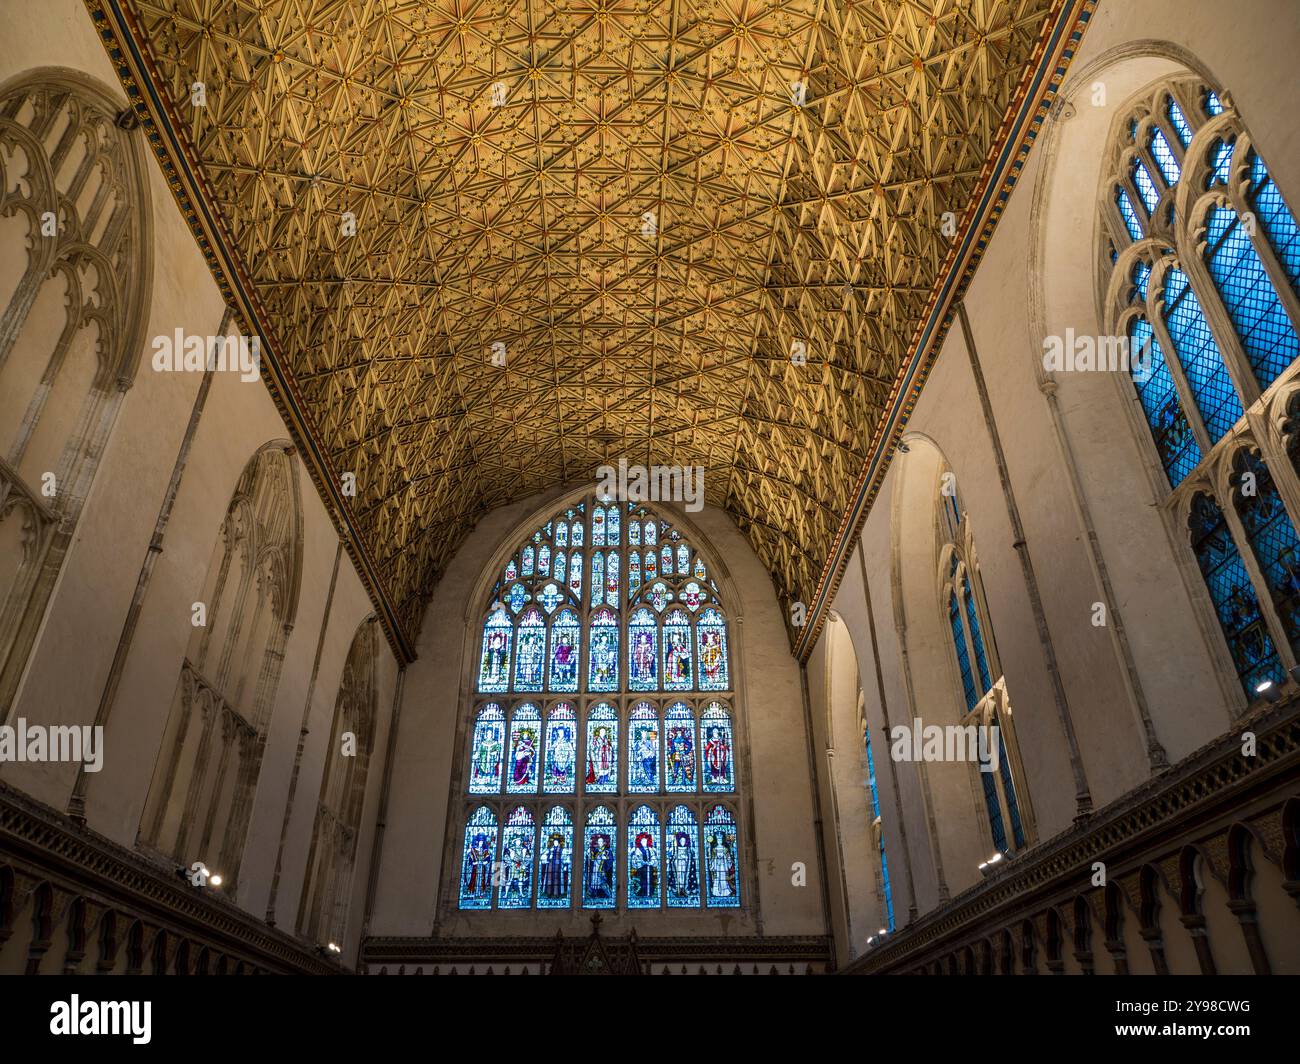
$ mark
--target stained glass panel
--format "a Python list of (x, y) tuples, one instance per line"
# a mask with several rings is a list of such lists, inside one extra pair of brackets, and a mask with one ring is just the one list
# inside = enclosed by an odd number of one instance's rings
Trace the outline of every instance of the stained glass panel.
[(520, 621), (518, 631), (518, 646), (516, 656), (515, 690), (522, 692), (536, 692), (542, 689), (546, 634), (545, 621), (540, 610), (532, 608), (525, 612)]
[(580, 632), (577, 614), (568, 607), (558, 613), (552, 623), (551, 634), (549, 686), (552, 691), (570, 693), (577, 691), (580, 659)]
[(703, 611), (697, 624), (697, 637), (699, 672), (699, 690), (718, 691), (729, 689), (728, 657), (726, 624), (722, 614), (717, 609), (709, 608)]
[(606, 556), (605, 597), (606, 605), (616, 608), (620, 605), (619, 594), (620, 555), (614, 551), (609, 551)]
[(617, 616), (609, 609), (600, 609), (590, 619), (590, 660), (588, 690), (595, 692), (611, 692), (618, 689), (619, 628)]
[(1300, 650), (1300, 543), (1269, 469), (1256, 452), (1247, 450), (1238, 453), (1234, 465), (1236, 471), (1234, 500), (1247, 538), (1264, 579), (1280, 620), (1293, 649)]
[(584, 833), (583, 907), (591, 909), (611, 909), (615, 907), (616, 893), (616, 862), (614, 845), (616, 828), (614, 815), (608, 807), (598, 806), (589, 812)]
[(536, 841), (536, 828), (532, 812), (524, 806), (518, 806), (510, 814), (502, 834), (502, 850), (500, 882), (497, 905), (501, 909), (529, 909), (532, 903), (534, 856)]
[(1243, 415), (1242, 407), (1216, 342), (1204, 318), (1200, 303), (1185, 274), (1180, 269), (1170, 268), (1164, 277), (1165, 322), (1179, 361), (1212, 442), (1217, 442)]
[(680, 609), (674, 609), (665, 616), (663, 631), (663, 653), (664, 659), (663, 680), (665, 691), (687, 691), (693, 688), (692, 643), (689, 616)]
[(1249, 157), (1250, 179), (1248, 199), (1276, 256), (1288, 278), (1292, 288), (1300, 297), (1300, 229), (1260, 156), (1252, 150)]
[(604, 587), (604, 555), (598, 551), (593, 551), (591, 558), (591, 605), (595, 607), (600, 605), (603, 599)]
[(992, 686), (986, 651), (974, 601), (968, 581), (963, 575), (962, 588), (962, 596), (965, 603), (967, 625), (974, 651), (977, 675), (983, 691), (987, 692)]
[(538, 784), (537, 773), (538, 748), (540, 741), (540, 716), (536, 706), (525, 702), (515, 709), (511, 721), (511, 750), (506, 785), (507, 793), (536, 793)]
[(500, 705), (489, 703), (481, 708), (476, 717), (471, 746), (471, 765), (468, 791), (473, 794), (488, 794), (499, 793), (501, 789), (505, 726), (505, 717)]
[(738, 850), (735, 818), (727, 808), (717, 804), (709, 812), (706, 819), (704, 833), (704, 858), (706, 869), (707, 893), (707, 903), (710, 908), (737, 907), (740, 903), (738, 868)]
[(568, 703), (559, 703), (550, 709), (547, 716), (547, 724), (543, 789), (546, 794), (572, 794), (575, 788), (577, 735), (577, 722), (574, 708)]
[(629, 662), (628, 685), (630, 690), (638, 692), (658, 690), (658, 629), (653, 614), (644, 607), (633, 612), (628, 628), (629, 634)]
[(956, 590), (949, 592), (949, 620), (958, 666), (960, 678), (968, 710), (974, 708), (980, 697), (976, 690), (967, 646), (964, 635), (964, 627)]
[(656, 793), (659, 789), (659, 755), (660, 745), (658, 711), (651, 703), (641, 702), (634, 707), (629, 717), (628, 754), (628, 791), (632, 793)]
[(495, 814), (486, 806), (480, 806), (467, 821), (463, 850), (459, 897), (459, 907), (464, 910), (485, 910), (490, 908), (498, 828)]
[(573, 860), (573, 832), (572, 819), (566, 808), (555, 806), (548, 811), (542, 830), (543, 837), (538, 870), (538, 909), (569, 908), (571, 901), (571, 883)]
[(696, 788), (696, 750), (695, 719), (692, 711), (685, 703), (676, 702), (666, 711), (664, 721), (665, 772), (666, 788), (669, 792), (694, 792)]
[(1280, 681), (1282, 674), (1281, 664), (1261, 614), (1256, 593), (1218, 505), (1206, 495), (1200, 494), (1193, 501), (1189, 518), (1190, 540), (1231, 654), (1237, 672), (1247, 696), (1253, 698), (1256, 687), (1265, 680)]
[(1132, 318), (1129, 325), (1130, 351), (1142, 353), (1143, 359), (1149, 360), (1149, 369), (1144, 380), (1138, 379), (1141, 374), (1134, 375), (1134, 385), (1153, 436), (1160, 459), (1172, 487), (1177, 487), (1200, 462), (1202, 455), (1184, 411), (1171, 373), (1162, 350), (1149, 323), (1143, 318)]
[(506, 692), (509, 684), (509, 665), (512, 628), (509, 617), (504, 609), (495, 609), (485, 623), (479, 675), (479, 691), (487, 693)]
[(704, 710), (700, 720), (702, 751), (702, 783), (704, 791), (713, 793), (732, 792), (735, 788), (735, 780), (733, 754), (734, 748), (730, 712), (721, 702), (713, 702)]
[(628, 852), (628, 871), (627, 904), (630, 909), (660, 907), (660, 881), (661, 863), (660, 827), (657, 815), (649, 806), (643, 805), (632, 811), (627, 828)]
[(619, 721), (615, 710), (609, 703), (599, 703), (589, 711), (587, 726), (587, 763), (585, 779), (585, 791), (589, 793), (614, 793), (618, 788), (618, 741)]
[(668, 819), (666, 834), (666, 897), (668, 908), (699, 908), (701, 904), (700, 882), (698, 873), (699, 831), (695, 814), (686, 805), (677, 805), (671, 812)]

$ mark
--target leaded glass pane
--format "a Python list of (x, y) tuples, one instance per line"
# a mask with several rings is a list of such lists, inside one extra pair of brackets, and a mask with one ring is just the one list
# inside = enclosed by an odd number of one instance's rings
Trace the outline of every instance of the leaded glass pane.
[(660, 744), (658, 711), (651, 703), (641, 702), (634, 707), (629, 717), (628, 754), (628, 791), (632, 793), (656, 793), (659, 789), (659, 758)]
[(536, 692), (542, 689), (546, 634), (545, 621), (540, 610), (533, 608), (525, 612), (520, 621), (518, 632), (518, 645), (516, 655), (515, 690), (522, 692)]
[(665, 775), (666, 789), (670, 792), (694, 792), (696, 788), (696, 746), (694, 713), (685, 703), (676, 702), (666, 711), (664, 721)]
[(628, 849), (628, 870), (627, 903), (629, 908), (658, 908), (660, 904), (660, 857), (661, 849), (659, 820), (653, 809), (643, 804), (632, 811), (627, 827)]
[(729, 685), (727, 640), (725, 619), (718, 610), (710, 608), (703, 611), (697, 624), (697, 635), (699, 670), (698, 689), (708, 691), (719, 691), (728, 689)]
[(572, 819), (566, 808), (555, 806), (548, 811), (542, 831), (543, 840), (538, 869), (538, 909), (569, 908), (571, 901), (571, 888), (573, 861), (573, 832)]
[(704, 857), (707, 874), (707, 903), (710, 908), (735, 907), (740, 905), (737, 836), (735, 818), (726, 807), (719, 805), (713, 807), (707, 815), (704, 833)]
[(471, 816), (467, 823), (463, 850), (459, 897), (459, 907), (464, 910), (485, 910), (491, 908), (492, 872), (495, 859), (498, 828), (495, 814), (486, 806), (480, 806)]
[(640, 608), (633, 613), (629, 625), (629, 664), (628, 685), (630, 690), (638, 692), (658, 690), (658, 628), (654, 616), (648, 609)]
[(1242, 407), (1216, 342), (1204, 318), (1200, 303), (1185, 273), (1177, 268), (1169, 268), (1164, 280), (1165, 324), (1174, 345), (1175, 351), (1212, 442), (1216, 442), (1231, 429), (1243, 415)]
[(958, 599), (955, 589), (949, 593), (949, 620), (959, 671), (960, 678), (968, 710), (974, 708), (979, 699), (979, 693), (975, 687), (968, 650), (964, 636), (964, 628)]
[(702, 751), (702, 783), (704, 791), (718, 793), (735, 791), (735, 780), (733, 752), (734, 748), (730, 712), (721, 702), (712, 702), (704, 711), (700, 720)]
[(666, 833), (666, 878), (667, 882), (666, 897), (668, 908), (699, 908), (701, 904), (700, 882), (698, 873), (699, 831), (695, 814), (686, 805), (678, 805), (670, 812)]
[(616, 826), (614, 815), (608, 807), (598, 805), (588, 815), (584, 835), (583, 907), (591, 909), (611, 909), (615, 907), (616, 893), (616, 862), (614, 845)]
[(536, 793), (538, 784), (537, 773), (538, 748), (540, 740), (540, 716), (536, 706), (526, 702), (516, 708), (511, 718), (511, 753), (506, 785), (507, 792), (513, 794)]
[(1300, 229), (1260, 156), (1252, 150), (1249, 157), (1250, 179), (1248, 198), (1271, 247), (1282, 266), (1294, 291), (1300, 297)]
[(536, 842), (536, 829), (533, 814), (527, 807), (518, 806), (509, 815), (502, 836), (501, 870), (497, 904), (499, 909), (529, 909), (532, 905), (534, 854)]
[(590, 793), (615, 793), (618, 785), (618, 739), (619, 725), (617, 713), (609, 703), (599, 703), (589, 711), (587, 726), (587, 763), (585, 779), (585, 792)]
[[(1179, 485), (1201, 461), (1201, 452), (1181, 404), (1172, 375), (1158, 341), (1149, 323), (1143, 318), (1132, 318), (1129, 324), (1130, 350), (1142, 356), (1134, 360), (1134, 385), (1152, 433), (1160, 459), (1172, 487)], [(1146, 365), (1146, 373), (1139, 372), (1137, 367)]]
[(1234, 499), (1247, 538), (1263, 576), (1279, 618), (1293, 649), (1300, 650), (1300, 542), (1268, 467), (1256, 453), (1248, 450), (1239, 453), (1234, 464), (1237, 472)]
[(569, 703), (559, 703), (548, 712), (547, 724), (543, 789), (546, 794), (573, 794), (575, 786), (577, 739), (577, 721), (574, 709)]
[(509, 684), (509, 665), (512, 628), (507, 612), (503, 609), (495, 609), (485, 623), (479, 675), (479, 691), (487, 693), (506, 692)]
[(596, 612), (590, 621), (590, 660), (588, 690), (595, 692), (611, 692), (617, 690), (619, 673), (618, 662), (619, 633), (617, 616), (611, 610), (601, 609)]
[(471, 766), (468, 790), (472, 794), (492, 794), (501, 791), (505, 725), (505, 717), (500, 705), (489, 703), (481, 708), (476, 717), (471, 746)]
[(692, 644), (689, 616), (681, 609), (674, 609), (665, 616), (663, 631), (663, 654), (664, 660), (663, 679), (664, 689), (670, 691), (687, 691), (693, 689)]
[(551, 634), (549, 686), (551, 691), (571, 693), (577, 691), (580, 660), (580, 632), (577, 614), (567, 607), (559, 612), (552, 623)]

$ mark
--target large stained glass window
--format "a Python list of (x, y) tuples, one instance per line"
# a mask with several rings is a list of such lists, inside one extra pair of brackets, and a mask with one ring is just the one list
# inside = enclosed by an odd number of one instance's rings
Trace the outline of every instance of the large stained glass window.
[(473, 681), (480, 696), (466, 725), (464, 825), (458, 908), (468, 911), (623, 909), (640, 913), (740, 907), (745, 853), (735, 805), (718, 805), (719, 796), (739, 793), (738, 738), (742, 733), (727, 612), (708, 563), (684, 531), (649, 507), (589, 498), (559, 510), (520, 542), (501, 568), (483, 613), (481, 649)]
[[(1168, 79), (1134, 99), (1112, 148), (1106, 188), (1114, 190), (1116, 213), (1103, 212), (1103, 242), (1110, 264), (1110, 313), (1117, 332), (1128, 336), (1135, 351), (1149, 355), (1133, 382), (1172, 492), (1165, 504), (1172, 523), (1184, 527), (1240, 683), (1248, 699), (1294, 664), (1300, 651), (1300, 547), (1292, 515), (1274, 478), (1293, 480), (1293, 468), (1270, 469), (1255, 443), (1252, 424), (1265, 422), (1296, 379), (1295, 364), (1300, 353), (1300, 319), (1293, 296), (1300, 294), (1300, 228), (1241, 119), (1220, 94), (1195, 77)], [(1237, 521), (1224, 518), (1229, 499)]]

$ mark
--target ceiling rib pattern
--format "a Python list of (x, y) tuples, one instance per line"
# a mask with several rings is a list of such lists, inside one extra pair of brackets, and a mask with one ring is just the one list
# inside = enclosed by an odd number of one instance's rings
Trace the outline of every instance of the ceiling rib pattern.
[(704, 466), (706, 499), (731, 513), (789, 601), (806, 601), (818, 587), (876, 430), (1039, 39), (1063, 0), (707, 0), (464, 0), (119, 0), (169, 113), (180, 123), (202, 183), (261, 309), (260, 327), (283, 364), (328, 470), (356, 475), (357, 495), (344, 504), (408, 640), (417, 632), (430, 591), (465, 534), (488, 509), (553, 485), (588, 480), (605, 461)]

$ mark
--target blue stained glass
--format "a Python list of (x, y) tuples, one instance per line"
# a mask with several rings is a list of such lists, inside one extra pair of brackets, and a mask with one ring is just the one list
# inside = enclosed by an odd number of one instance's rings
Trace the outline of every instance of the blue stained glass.
[(991, 766), (981, 751), (979, 775), (982, 786), (994, 847), (1000, 852), (1006, 852), (1008, 848), (1002, 814)]
[(707, 570), (705, 564), (697, 553), (693, 574), (697, 580), (702, 581), (707, 580)]
[(698, 686), (700, 690), (719, 691), (728, 689), (729, 685), (727, 638), (725, 618), (717, 609), (709, 608), (703, 611), (697, 624), (697, 638), (699, 681)]
[(579, 521), (575, 521), (572, 526), (572, 530), (571, 542), (573, 546), (578, 547), (583, 546), (584, 535), (583, 524)]
[(507, 691), (509, 682), (509, 668), (512, 625), (505, 609), (496, 609), (490, 615), (484, 627), (479, 677), (479, 688), (480, 692), (497, 693)]
[(1221, 101), (1218, 95), (1214, 91), (1206, 89), (1204, 95), (1204, 107), (1207, 114), (1212, 117), (1221, 114), (1224, 109)]
[(1142, 239), (1144, 234), (1143, 226), (1127, 193), (1123, 188), (1116, 188), (1116, 202), (1127, 230), (1132, 240), (1136, 242)]
[(657, 553), (653, 550), (647, 550), (644, 557), (644, 574), (647, 581), (655, 579), (658, 574)]
[(704, 791), (718, 793), (735, 791), (734, 746), (730, 712), (721, 702), (712, 702), (704, 711), (700, 719), (702, 750), (702, 783)]
[(1269, 469), (1257, 454), (1250, 450), (1237, 454), (1235, 465), (1238, 475), (1234, 499), (1244, 530), (1292, 649), (1300, 650), (1300, 542)]
[(618, 689), (619, 662), (619, 627), (616, 615), (611, 610), (601, 609), (594, 614), (590, 621), (590, 634), (588, 690), (595, 692), (611, 692)]
[(687, 576), (690, 572), (690, 549), (685, 543), (678, 545), (677, 552), (677, 572), (679, 576)]
[(979, 695), (975, 688), (964, 631), (956, 590), (950, 592), (949, 601), (949, 618), (954, 646), (956, 652), (959, 672), (968, 710), (974, 708), (978, 701)]
[(1135, 158), (1132, 163), (1131, 172), (1134, 183), (1148, 215), (1153, 215), (1159, 202), (1159, 193), (1144, 163), (1139, 159)]
[(629, 523), (628, 530), (628, 541), (629, 545), (638, 546), (641, 542), (641, 526), (639, 522), (634, 520)]
[(548, 794), (572, 794), (575, 788), (577, 737), (577, 723), (574, 709), (569, 703), (559, 703), (548, 712), (547, 721), (543, 791)]
[(516, 707), (511, 720), (511, 753), (506, 785), (507, 793), (536, 793), (538, 784), (537, 765), (540, 741), (540, 716), (536, 706), (526, 703)]
[(1189, 518), (1190, 541), (1239, 677), (1248, 697), (1253, 698), (1256, 687), (1265, 680), (1280, 681), (1282, 674), (1281, 664), (1261, 614), (1255, 591), (1218, 505), (1208, 495), (1200, 494), (1193, 501)]
[(605, 511), (603, 507), (598, 506), (593, 509), (592, 518), (592, 529), (591, 546), (605, 546)]
[(654, 520), (646, 520), (644, 524), (644, 533), (643, 540), (646, 545), (655, 545), (657, 541), (657, 537), (658, 533), (657, 524)]
[(517, 614), (522, 609), (529, 597), (526, 590), (522, 584), (514, 583), (510, 588), (507, 594), (507, 601), (512, 611)]
[(663, 631), (663, 654), (664, 658), (663, 679), (664, 689), (670, 691), (687, 691), (693, 688), (692, 643), (689, 616), (681, 609), (674, 609), (665, 616)]
[(485, 910), (491, 908), (492, 874), (496, 851), (498, 827), (495, 815), (488, 806), (480, 806), (468, 820), (465, 833), (460, 883), (459, 906), (462, 910)]
[(538, 600), (548, 615), (552, 613), (555, 609), (564, 599), (564, 594), (555, 583), (547, 583), (538, 596)]
[(620, 538), (620, 515), (617, 505), (610, 507), (608, 511), (606, 533), (607, 539), (607, 543), (612, 546), (618, 546)]
[(1136, 297), (1140, 302), (1145, 303), (1148, 297), (1148, 286), (1152, 269), (1150, 264), (1144, 260), (1140, 260), (1134, 266), (1132, 277)]
[(580, 632), (578, 618), (573, 610), (566, 608), (557, 613), (551, 629), (549, 689), (556, 692), (572, 693), (577, 691), (580, 659)]
[[(568, 524), (564, 521), (561, 521), (556, 525), (555, 532), (554, 542), (556, 547), (564, 547), (568, 545)], [(566, 517), (571, 515), (573, 511), (569, 511), (566, 515)]]
[(538, 551), (537, 560), (537, 570), (539, 575), (544, 576), (548, 575), (549, 571), (551, 556), (551, 550), (549, 545), (542, 545)]
[(536, 842), (536, 828), (533, 815), (525, 806), (519, 806), (510, 813), (502, 834), (501, 870), (497, 904), (499, 909), (529, 909), (532, 905), (534, 857)]
[(666, 897), (668, 908), (699, 908), (701, 904), (700, 882), (698, 873), (699, 831), (695, 815), (686, 805), (677, 805), (670, 813), (666, 828)]
[(629, 601), (634, 600), (641, 586), (641, 562), (639, 552), (633, 551), (630, 556), (628, 567)]
[(1252, 207), (1277, 258), (1281, 264), (1294, 291), (1300, 296), (1300, 229), (1260, 156), (1252, 150), (1249, 159), (1251, 176), (1248, 197)]
[(1234, 147), (1233, 143), (1217, 139), (1211, 149), (1212, 163), (1210, 171), (1206, 179), (1206, 187), (1210, 188), (1217, 184), (1227, 184), (1229, 180), (1231, 163)]
[(600, 703), (589, 710), (587, 725), (587, 750), (585, 782), (585, 791), (589, 793), (614, 793), (618, 788), (618, 741), (619, 723), (616, 711), (607, 703)]
[(584, 834), (583, 907), (591, 909), (609, 909), (614, 907), (616, 899), (615, 818), (610, 809), (604, 806), (598, 806), (589, 812)]
[(518, 629), (518, 642), (516, 654), (515, 690), (522, 692), (536, 692), (542, 689), (546, 636), (545, 622), (541, 611), (534, 607), (525, 612), (520, 621)]
[(1205, 259), (1261, 388), (1266, 388), (1300, 355), (1300, 342), (1253, 245), (1233, 208), (1215, 207), (1207, 215)]
[(576, 600), (581, 603), (583, 564), (583, 556), (581, 551), (574, 551), (571, 556), (569, 574), (569, 588)]
[(973, 646), (979, 681), (985, 693), (992, 687), (985, 647), (975, 605), (969, 584), (963, 576), (962, 596), (965, 602), (967, 626), (970, 633)]
[(627, 826), (628, 852), (628, 869), (627, 902), (629, 908), (658, 908), (660, 904), (661, 876), (661, 858), (660, 827), (658, 817), (650, 806), (642, 805), (633, 810)]
[(620, 555), (614, 551), (609, 551), (606, 557), (605, 594), (606, 605), (616, 608), (620, 605), (619, 598)]
[(523, 549), (522, 556), (522, 575), (526, 577), (534, 575), (534, 561), (535, 555), (533, 546), (527, 546)]
[(647, 702), (641, 702), (634, 707), (629, 717), (628, 754), (628, 791), (634, 793), (656, 793), (659, 789), (659, 758), (660, 742), (658, 713), (654, 706)]
[(602, 603), (604, 591), (604, 555), (598, 551), (593, 551), (591, 558), (591, 604), (594, 608)]
[(505, 729), (505, 718), (501, 707), (494, 703), (489, 703), (480, 709), (476, 717), (471, 746), (471, 764), (468, 790), (473, 794), (484, 794), (499, 793), (501, 788)]
[(706, 870), (707, 894), (707, 903), (710, 908), (727, 907), (738, 907), (740, 903), (737, 832), (735, 818), (725, 806), (719, 805), (712, 807), (706, 818), (704, 832), (704, 858)]
[(1169, 268), (1164, 280), (1165, 322), (1179, 360), (1212, 443), (1223, 437), (1243, 415), (1242, 407), (1216, 342), (1204, 318), (1199, 301), (1186, 276), (1180, 269)]
[(572, 819), (567, 810), (560, 806), (554, 806), (548, 811), (542, 830), (543, 837), (538, 869), (538, 894), (537, 905), (539, 909), (551, 909), (568, 908), (571, 902), (571, 886), (573, 859), (573, 832)]
[(695, 720), (693, 712), (685, 703), (677, 702), (667, 709), (664, 720), (665, 782), (666, 790), (670, 792), (694, 792), (696, 788), (696, 743)]
[[(1143, 358), (1133, 360), (1134, 385), (1149, 425), (1162, 463), (1172, 487), (1179, 485), (1199, 463), (1202, 455), (1181, 404), (1171, 372), (1149, 322), (1142, 318), (1133, 318), (1129, 325), (1130, 351), (1143, 353)], [(1144, 364), (1149, 367), (1145, 373), (1139, 370)]]
[(565, 583), (567, 559), (565, 553), (561, 551), (556, 553), (553, 575), (555, 580), (560, 583)]
[(673, 571), (673, 552), (672, 547), (668, 544), (664, 544), (660, 553), (660, 574), (666, 578), (671, 578)]
[(1000, 723), (999, 721), (998, 741), (999, 745), (999, 760), (998, 769), (1001, 779), (1014, 841), (1017, 848), (1022, 848), (1025, 844), (1025, 838), (1009, 761)]
[(658, 662), (658, 631), (653, 614), (643, 607), (634, 612), (629, 623), (628, 642), (629, 665), (628, 682), (630, 690), (640, 692), (658, 690), (657, 666)]
[[(887, 929), (892, 932), (895, 928), (895, 922), (891, 888), (882, 823), (880, 829), (877, 833), (879, 858), (881, 864), (882, 890), (887, 918)], [(869, 727), (864, 734), (869, 790), (873, 817), (877, 820), (881, 820), (881, 810)]]
[(1185, 148), (1189, 145), (1192, 138), (1192, 130), (1181, 109), (1175, 101), (1172, 96), (1166, 96), (1166, 114), (1181, 144)]
[(1179, 164), (1163, 131), (1154, 127), (1150, 137), (1149, 145), (1152, 156), (1167, 186), (1172, 189), (1180, 180), (1181, 172)]

